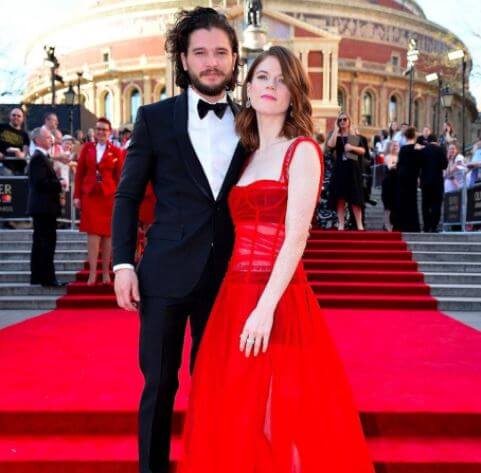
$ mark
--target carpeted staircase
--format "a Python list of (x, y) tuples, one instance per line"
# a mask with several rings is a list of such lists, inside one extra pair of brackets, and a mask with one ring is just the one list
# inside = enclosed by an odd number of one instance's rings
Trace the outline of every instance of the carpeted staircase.
[[(436, 309), (436, 300), (431, 297), (429, 288), (424, 282), (423, 275), (417, 271), (418, 267), (400, 233), (374, 232), (345, 232), (313, 230), (304, 255), (304, 262), (308, 275), (321, 306), (326, 308), (411, 309)], [(85, 263), (84, 270), (77, 274), (77, 281), (67, 287), (67, 297), (60, 298), (57, 302), (57, 307), (74, 309), (99, 307), (108, 308), (116, 308), (116, 302), (111, 288), (104, 286), (90, 287), (86, 285), (89, 263)]]
[[(449, 318), (436, 310), (436, 304), (406, 245), (397, 233), (313, 231), (305, 255), (305, 266), (347, 370), (377, 473), (481, 473), (481, 334)], [(117, 309), (111, 286), (86, 286), (86, 269), (77, 273), (77, 282), (68, 287), (67, 295), (58, 300), (58, 308), (47, 314), (0, 331), (0, 363), (2, 370), (0, 397), (0, 472), (5, 473), (136, 473), (136, 412), (142, 383), (137, 364), (138, 315)], [(185, 364), (181, 371), (181, 388), (176, 402), (172, 459), (173, 471), (181, 453), (180, 436), (189, 390), (189, 377)]]

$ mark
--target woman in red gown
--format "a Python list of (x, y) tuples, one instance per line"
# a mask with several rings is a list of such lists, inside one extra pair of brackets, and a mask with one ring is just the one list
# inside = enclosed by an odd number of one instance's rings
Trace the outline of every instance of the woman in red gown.
[(80, 231), (88, 233), (88, 247), (89, 275), (87, 284), (92, 285), (96, 282), (98, 256), (101, 249), (102, 263), (102, 283), (110, 284), (111, 237), (111, 229), (114, 195), (120, 177), (122, 162), (122, 151), (109, 142), (108, 138), (111, 132), (111, 122), (105, 118), (100, 118), (96, 125), (96, 142), (88, 142), (83, 145), (79, 156), (75, 179), (74, 202), (77, 207), (81, 209)]
[(191, 395), (184, 433), (184, 456), (180, 468), (181, 473), (368, 473), (374, 471), (344, 368), (329, 333), (321, 310), (305, 276), (301, 261), (322, 179), (322, 156), (318, 145), (309, 137), (313, 129), (308, 81), (299, 60), (287, 49), (276, 46), (258, 56), (249, 70), (243, 89), (243, 100), (246, 107), (237, 117), (237, 129), (244, 145), (253, 151), (236, 186), (232, 189), (229, 200), (236, 236), (232, 258), (205, 331), (195, 365)]

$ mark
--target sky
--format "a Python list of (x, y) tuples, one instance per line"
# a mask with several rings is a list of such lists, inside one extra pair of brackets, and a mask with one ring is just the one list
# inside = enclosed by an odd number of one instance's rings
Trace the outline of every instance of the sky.
[[(5, 70), (25, 71), (23, 60), (26, 44), (50, 24), (59, 22), (61, 18), (71, 16), (86, 3), (85, 0), (18, 0), (12, 1), (0, 0), (0, 18), (4, 19), (0, 33), (0, 102), (13, 102), (12, 97), (2, 96), (8, 82)], [(481, 16), (480, 0), (416, 0), (424, 11), (428, 19), (445, 27), (454, 32), (467, 46), (473, 58), (474, 65), (470, 79), (471, 93), (477, 98), (478, 108), (481, 112), (481, 24), (479, 20)]]

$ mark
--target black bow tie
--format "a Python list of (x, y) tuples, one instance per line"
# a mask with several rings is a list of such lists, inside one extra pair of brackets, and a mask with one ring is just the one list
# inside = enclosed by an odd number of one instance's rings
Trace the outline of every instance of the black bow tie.
[(200, 119), (204, 118), (210, 110), (214, 111), (214, 112), (219, 119), (222, 119), (228, 105), (226, 102), (213, 104), (208, 103), (201, 99), (199, 99), (197, 107)]

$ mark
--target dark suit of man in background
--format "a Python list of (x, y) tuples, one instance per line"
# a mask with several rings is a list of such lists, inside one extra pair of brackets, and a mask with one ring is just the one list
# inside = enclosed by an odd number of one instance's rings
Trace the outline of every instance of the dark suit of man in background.
[(52, 146), (52, 136), (46, 129), (38, 128), (31, 132), (36, 148), (29, 165), (28, 176), (29, 191), (28, 196), (28, 213), (33, 219), (33, 241), (31, 255), (31, 284), (41, 284), (42, 286), (57, 287), (65, 285), (56, 279), (54, 264), (54, 258), (56, 243), (56, 219), (60, 212), (60, 203), (61, 183), (54, 170), (47, 151)]
[(422, 208), (424, 228), (424, 232), (437, 232), (440, 219), (444, 188), (443, 170), (447, 169), (448, 161), (445, 150), (437, 143), (437, 139), (435, 135), (430, 135), (427, 139), (427, 144), (423, 149), (421, 153), (421, 172)]

